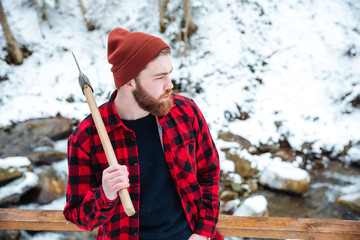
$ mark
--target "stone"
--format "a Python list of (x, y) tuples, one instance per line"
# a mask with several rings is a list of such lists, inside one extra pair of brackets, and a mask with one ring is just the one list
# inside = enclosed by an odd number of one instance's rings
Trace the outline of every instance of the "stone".
[(12, 181), (4, 186), (3, 185), (0, 189), (0, 206), (2, 206), (8, 204), (14, 204), (18, 202), (22, 196), (23, 195), (27, 193), (29, 191), (35, 188), (38, 188), (39, 180), (38, 176), (35, 173), (31, 172), (25, 172), (22, 177), (19, 178)]
[[(13, 124), (13, 125), (0, 128), (0, 158), (12, 156), (25, 156), (31, 153), (40, 146), (44, 146), (51, 147), (51, 141), (55, 141), (68, 138), (72, 132), (72, 128), (74, 124), (73, 120), (61, 117), (60, 115), (55, 117), (32, 119), (25, 121)], [(47, 138), (51, 140), (46, 140)]]
[(0, 231), (0, 239), (13, 240), (20, 240), (21, 238), (21, 231), (19, 230), (4, 230)]
[(240, 175), (236, 173), (230, 173), (229, 175), (229, 179), (231, 186), (232, 189), (237, 192), (241, 192), (243, 191), (242, 184), (242, 180)]
[(354, 192), (356, 193), (352, 193), (341, 196), (340, 197), (336, 199), (336, 203), (337, 203), (348, 206), (354, 210), (355, 211), (359, 213), (360, 213), (360, 192)]
[(250, 177), (256, 174), (257, 172), (257, 170), (256, 169), (252, 169), (251, 164), (251, 162), (245, 159), (240, 157), (236, 154), (233, 154), (228, 151), (228, 152), (225, 153), (226, 158), (229, 160), (233, 161), (235, 165), (235, 172), (239, 174), (241, 177), (246, 178)]
[(228, 213), (232, 212), (232, 213), (239, 207), (240, 203), (240, 199), (237, 199), (228, 201), (222, 203), (220, 207), (220, 213)]
[(39, 178), (39, 184), (41, 189), (37, 202), (40, 204), (47, 204), (61, 197), (65, 194), (66, 186), (66, 184), (63, 178), (56, 172), (54, 168), (50, 167), (46, 167), (38, 174)]
[(235, 216), (260, 216), (260, 217), (269, 215), (267, 207), (268, 203), (266, 199), (263, 195), (257, 195), (245, 199), (243, 203), (240, 206), (233, 214)]
[(222, 201), (228, 201), (237, 199), (239, 196), (239, 194), (235, 191), (226, 190), (224, 191), (220, 194), (219, 199)]
[(249, 149), (252, 145), (251, 142), (243, 137), (240, 136), (232, 133), (228, 131), (226, 132), (225, 132), (221, 130), (220, 131), (218, 135), (219, 138), (227, 142), (235, 142), (239, 144), (239, 145), (245, 149)]
[(38, 165), (45, 164), (49, 164), (63, 160), (67, 158), (67, 154), (66, 153), (54, 150), (50, 150), (48, 151), (42, 152), (38, 152), (32, 153), (28, 155), (27, 156), (32, 163)]
[(4, 183), (20, 177), (27, 171), (31, 171), (32, 167), (31, 163), (28, 158), (24, 157), (7, 157), (9, 158), (0, 159), (0, 183)]
[(304, 170), (297, 167), (290, 163), (273, 160), (265, 170), (261, 174), (259, 181), (261, 185), (267, 186), (274, 189), (290, 192), (297, 194), (301, 194), (305, 193), (308, 189), (310, 181), (310, 176), (308, 172)]
[(352, 147), (348, 150), (347, 155), (346, 157), (345, 157), (347, 161), (351, 163), (360, 167), (360, 145), (356, 145)]

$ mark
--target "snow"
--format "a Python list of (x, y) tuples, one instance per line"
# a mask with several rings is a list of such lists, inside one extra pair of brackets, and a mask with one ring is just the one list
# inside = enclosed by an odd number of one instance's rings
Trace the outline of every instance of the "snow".
[(360, 192), (358, 192), (356, 193), (349, 194), (347, 195), (342, 196), (337, 200), (341, 200), (349, 202), (360, 202)]
[[(350, 141), (358, 142), (360, 111), (350, 106), (348, 102), (359, 93), (360, 57), (360, 2), (333, 0), (324, 2), (304, 1), (251, 1), (247, 3), (231, 0), (222, 1), (215, 0), (206, 2), (194, 1), (194, 20), (200, 28), (192, 40), (193, 46), (187, 58), (176, 57), (178, 45), (173, 45), (174, 79), (186, 78), (195, 83), (199, 82), (204, 91), (200, 94), (185, 93), (196, 101), (204, 113), (215, 139), (219, 130), (225, 128), (248, 139), (254, 144), (277, 140), (285, 135), (293, 147), (299, 149), (303, 142), (314, 142), (314, 151), (322, 147), (340, 149)], [(90, 112), (77, 82), (78, 72), (70, 51), (74, 52), (84, 73), (88, 76), (95, 90), (96, 99), (99, 104), (105, 102), (114, 88), (110, 67), (106, 58), (107, 33), (115, 27), (119, 26), (136, 31), (144, 31), (162, 38), (169, 43), (173, 35), (174, 24), (169, 26), (170, 33), (159, 35), (157, 22), (158, 12), (151, 10), (156, 3), (152, 1), (85, 1), (90, 15), (101, 28), (92, 32), (87, 31), (77, 3), (72, 1), (60, 3), (57, 10), (53, 1), (47, 1), (49, 22), (41, 21), (31, 2), (3, 0), (3, 4), (12, 30), (19, 42), (27, 44), (34, 53), (20, 66), (7, 65), (4, 61), (0, 61), (0, 76), (7, 76), (9, 80), (1, 82), (0, 126), (31, 118), (51, 116), (60, 113), (65, 117), (81, 119)], [(236, 113), (236, 105), (249, 112), (250, 118), (245, 121), (228, 122), (223, 115), (225, 111)], [(5, 58), (5, 52), (1, 46), (0, 58)], [(345, 54), (350, 48), (354, 56), (350, 57)], [(65, 100), (71, 97), (76, 101), (71, 104)], [(5, 39), (1, 36), (0, 43), (5, 47)], [(274, 122), (282, 122), (278, 130)], [(255, 78), (261, 79), (262, 84), (256, 83)], [(250, 71), (248, 65), (252, 65), (254, 73)], [(346, 101), (339, 100), (347, 94)], [(176, 8), (176, 2), (168, 8)]]
[(234, 173), (231, 173), (230, 172), (229, 177), (233, 183), (237, 184), (241, 184), (242, 183), (241, 176), (238, 174)]
[(238, 216), (263, 216), (266, 211), (267, 207), (267, 202), (266, 198), (262, 195), (255, 195), (257, 196), (252, 196), (244, 200), (240, 207), (235, 211), (233, 215)]
[(237, 209), (240, 204), (240, 199), (235, 199), (233, 200), (227, 201), (225, 207), (224, 206), (224, 211), (227, 211), (225, 212), (235, 209)]
[(48, 204), (42, 205), (34, 203), (29, 204), (20, 206), (19, 208), (22, 209), (34, 209), (51, 210), (63, 210), (66, 203), (66, 196), (59, 198)]
[(18, 168), (30, 166), (31, 164), (30, 160), (26, 157), (10, 157), (6, 158), (0, 158), (0, 168), (6, 169), (9, 168)]
[(1, 199), (5, 199), (13, 195), (20, 196), (25, 192), (30, 189), (37, 185), (39, 180), (38, 176), (34, 173), (30, 172), (25, 172), (23, 176), (22, 177), (15, 180), (5, 186), (0, 188), (0, 197)]
[[(47, 0), (49, 21), (41, 21), (34, 2), (40, 5), (40, 0), (31, 1), (21, 0), (17, 1), (3, 0), (2, 3), (11, 29), (18, 41), (27, 45), (33, 53), (19, 66), (7, 65), (4, 61), (0, 61), (0, 76), (10, 79), (0, 82), (0, 127), (31, 118), (55, 116), (58, 112), (63, 116), (80, 120), (89, 114), (89, 109), (77, 82), (78, 71), (71, 54), (73, 50), (83, 72), (91, 81), (98, 105), (106, 101), (115, 88), (106, 55), (107, 35), (109, 31), (118, 26), (134, 31), (143, 31), (160, 37), (173, 46), (173, 79), (189, 81), (192, 87), (199, 83), (203, 90), (200, 94), (195, 94), (193, 89), (184, 94), (194, 99), (206, 118), (218, 149), (229, 147), (229, 144), (216, 138), (220, 129), (242, 136), (253, 144), (275, 142), (284, 136), (296, 150), (305, 142), (310, 142), (314, 152), (322, 148), (340, 151), (351, 141), (355, 146), (349, 150), (350, 159), (359, 160), (360, 109), (351, 107), (349, 102), (360, 94), (360, 0), (339, 0), (317, 1), (308, 0), (246, 1), (227, 0), (193, 1), (194, 20), (200, 29), (191, 39), (192, 47), (187, 58), (176, 56), (182, 46), (171, 41), (178, 30), (177, 22), (169, 25), (168, 33), (159, 34), (157, 1), (127, 0), (123, 1), (107, 0), (84, 0), (89, 13), (100, 29), (88, 33), (76, 1), (60, 1), (59, 8), (55, 8), (54, 1)], [(254, 156), (243, 150), (238, 150), (237, 154), (251, 161), (252, 165), (261, 171), (278, 164), (269, 154)], [(295, 179), (305, 178), (305, 172), (285, 166), (277, 169), (279, 174), (286, 174)], [(236, 115), (238, 111), (237, 105), (251, 116), (246, 120), (227, 121), (225, 112)], [(221, 168), (224, 172), (234, 172), (234, 163), (225, 159), (225, 154), (219, 149)], [(0, 34), (0, 59), (5, 59), (5, 38)], [(170, 2), (170, 12), (176, 12), (180, 0)], [(61, 141), (55, 146), (66, 153), (66, 141)], [(50, 206), (60, 210), (65, 201), (59, 200)], [(66, 160), (55, 166), (66, 174)], [(255, 200), (262, 209), (265, 205), (265, 200), (259, 196)], [(17, 157), (17, 165), (26, 160)], [(75, 102), (68, 102), (68, 98), (73, 98)], [(274, 123), (280, 123), (279, 128)]]
[(348, 152), (347, 159), (350, 162), (356, 162), (360, 163), (360, 146), (357, 146), (350, 148)]
[(261, 178), (263, 182), (274, 182), (275, 179), (287, 179), (295, 181), (299, 181), (306, 180), (308, 183), (310, 180), (310, 176), (308, 172), (299, 168), (295, 167), (292, 163), (286, 162), (282, 162), (280, 158), (274, 158), (263, 172), (261, 176)]

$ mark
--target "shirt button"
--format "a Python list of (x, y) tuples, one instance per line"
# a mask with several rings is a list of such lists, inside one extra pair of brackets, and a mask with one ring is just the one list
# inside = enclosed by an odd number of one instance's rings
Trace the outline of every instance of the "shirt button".
[(133, 142), (136, 140), (134, 139), (136, 138), (132, 137), (129, 139)]
[(138, 163), (136, 162), (135, 161), (134, 166), (138, 166)]

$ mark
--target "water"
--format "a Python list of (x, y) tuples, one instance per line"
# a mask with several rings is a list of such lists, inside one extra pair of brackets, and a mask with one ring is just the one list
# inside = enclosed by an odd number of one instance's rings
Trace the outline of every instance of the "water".
[(309, 171), (311, 178), (309, 189), (305, 194), (301, 196), (287, 193), (280, 191), (276, 191), (265, 188), (260, 189), (256, 194), (263, 194), (268, 201), (268, 205), (269, 215), (272, 217), (285, 217), (308, 218), (333, 219), (356, 220), (360, 220), (360, 212), (356, 212), (352, 209), (350, 207), (335, 203), (336, 198), (347, 193), (358, 192), (360, 191), (360, 169), (352, 167), (348, 168), (344, 167), (340, 162), (329, 162), (327, 169), (314, 169)]

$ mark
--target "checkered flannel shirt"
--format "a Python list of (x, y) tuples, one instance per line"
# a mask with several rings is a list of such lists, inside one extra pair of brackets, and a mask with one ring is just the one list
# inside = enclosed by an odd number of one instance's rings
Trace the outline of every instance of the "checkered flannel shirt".
[[(64, 209), (64, 215), (67, 220), (75, 224), (80, 228), (86, 230), (92, 230), (99, 227), (97, 239), (108, 239), (137, 240), (139, 236), (139, 207), (140, 183), (138, 154), (135, 134), (122, 123), (114, 107), (115, 91), (112, 95), (110, 100), (99, 108), (107, 131), (119, 163), (128, 167), (130, 183), (128, 190), (136, 212), (135, 216), (127, 217), (119, 199), (112, 201), (107, 200), (101, 186), (103, 170), (109, 166), (91, 115), (84, 119), (73, 132), (68, 141), (68, 164), (69, 172), (66, 196), (67, 203)], [(168, 114), (157, 118), (160, 130), (160, 135), (162, 139), (165, 158), (170, 172), (181, 199), (182, 205), (191, 229), (196, 233), (214, 239), (222, 239), (215, 229), (219, 213), (219, 201), (218, 197), (219, 185), (219, 164), (218, 153), (208, 129), (205, 119), (197, 106), (192, 100), (179, 95), (173, 94), (174, 105)]]

